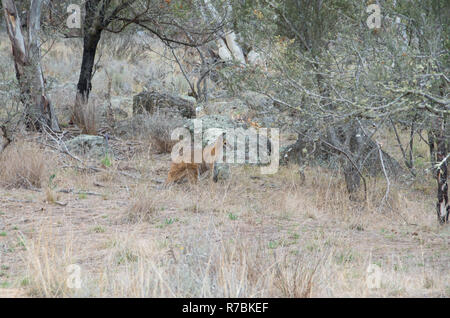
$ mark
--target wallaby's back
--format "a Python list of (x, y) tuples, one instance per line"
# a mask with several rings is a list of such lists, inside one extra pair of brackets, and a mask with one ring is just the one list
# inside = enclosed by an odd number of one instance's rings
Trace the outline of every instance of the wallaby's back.
[[(218, 178), (214, 175), (215, 173), (214, 165), (218, 158), (216, 155), (222, 154), (218, 149), (222, 149), (223, 145), (227, 143), (226, 142), (221, 135), (214, 144), (206, 147), (205, 148), (206, 155), (208, 156), (208, 162), (209, 163), (205, 162), (205, 158), (202, 159), (202, 163), (193, 163), (194, 159), (189, 162), (179, 162), (181, 163), (172, 162), (166, 183), (169, 184), (181, 181), (188, 177), (189, 183), (196, 183), (200, 174), (204, 173), (205, 171), (210, 170), (212, 178), (216, 183)], [(191, 159), (192, 159), (194, 151), (192, 147), (191, 155)]]

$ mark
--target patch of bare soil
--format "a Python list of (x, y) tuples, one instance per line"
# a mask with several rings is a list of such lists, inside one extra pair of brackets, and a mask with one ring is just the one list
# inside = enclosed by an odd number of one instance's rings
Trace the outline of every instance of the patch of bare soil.
[[(295, 167), (283, 168), (275, 176), (261, 176), (257, 168), (233, 167), (230, 180), (215, 185), (207, 177), (197, 185), (182, 184), (165, 189), (157, 180), (164, 180), (169, 164), (169, 156), (138, 152), (132, 159), (113, 162), (112, 166), (97, 172), (74, 168), (63, 159), (50, 169), (54, 176), (51, 187), (31, 190), (0, 188), (0, 297), (47, 296), (169, 296), (280, 296), (285, 297), (316, 296), (449, 296), (450, 231), (448, 227), (437, 226), (432, 210), (432, 201), (425, 203), (422, 197), (412, 198), (406, 194), (400, 200), (407, 202), (408, 210), (370, 209), (348, 201), (334, 177), (327, 179), (318, 171), (309, 170), (303, 183)], [(299, 258), (312, 262), (301, 273), (311, 275), (309, 292), (305, 294), (291, 284), (299, 274)], [(75, 264), (82, 269), (84, 287), (76, 289), (67, 288), (67, 266)], [(375, 263), (382, 270), (378, 288), (367, 288), (367, 267)], [(139, 201), (148, 215), (144, 219), (133, 218), (133, 205)], [(263, 278), (252, 279), (251, 267), (260, 268)], [(244, 284), (239, 293), (234, 289), (234, 284)]]

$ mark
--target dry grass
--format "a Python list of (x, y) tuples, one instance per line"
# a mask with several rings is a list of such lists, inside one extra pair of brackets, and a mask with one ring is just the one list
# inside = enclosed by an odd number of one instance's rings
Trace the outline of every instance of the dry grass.
[(254, 241), (232, 241), (221, 243), (210, 242), (211, 233), (202, 233), (196, 238), (187, 238), (183, 245), (171, 247), (162, 251), (156, 246), (149, 247), (139, 242), (130, 244), (129, 239), (120, 248), (121, 252), (113, 255), (117, 261), (117, 254), (123, 262), (119, 266), (119, 274), (110, 267), (105, 276), (105, 293), (110, 296), (149, 297), (284, 297), (309, 296), (316, 278), (315, 274), (318, 266), (315, 262), (321, 262), (321, 257), (302, 257), (290, 255), (285, 250), (278, 253), (273, 253)]
[[(78, 245), (86, 239), (69, 236), (62, 243), (56, 239), (56, 233), (43, 232), (36, 238), (26, 242), (27, 251), (25, 255), (27, 283), (24, 287), (30, 296), (39, 297), (192, 297), (356, 297), (449, 296), (448, 271), (438, 271), (429, 264), (426, 256), (420, 253), (398, 254), (381, 257), (369, 249), (359, 248), (355, 237), (349, 238), (338, 230), (329, 232), (313, 231), (295, 243), (286, 241), (276, 246), (265, 240), (261, 234), (250, 236), (244, 231), (234, 231), (232, 236), (208, 221), (200, 224), (204, 231), (179, 229), (179, 236), (175, 239), (176, 234), (166, 226), (164, 235), (154, 232), (146, 237), (138, 228), (144, 225), (138, 222), (131, 231), (111, 234), (106, 241), (96, 245), (97, 253), (78, 250), (76, 259), (72, 256)], [(381, 269), (380, 284), (377, 289), (368, 288), (367, 282), (368, 276), (367, 269), (370, 264), (377, 264)], [(80, 275), (81, 285), (79, 289), (68, 288), (68, 266), (78, 264), (81, 269)]]
[(78, 97), (72, 110), (72, 114), (73, 122), (81, 129), (83, 134), (93, 135), (97, 135), (99, 127), (99, 117), (97, 113), (97, 107), (95, 102), (91, 98), (87, 103), (83, 103)]
[(183, 127), (183, 122), (181, 119), (173, 118), (169, 118), (165, 116), (158, 114), (153, 114), (145, 118), (143, 125), (141, 128), (141, 138), (145, 140), (149, 140), (152, 146), (152, 149), (159, 154), (170, 153), (172, 149), (176, 142), (171, 139), (171, 134), (176, 128)]
[(6, 149), (0, 156), (0, 183), (3, 187), (10, 188), (24, 188), (26, 189), (41, 188), (45, 179), (46, 173), (46, 163), (48, 158), (45, 158), (43, 151), (34, 144), (22, 141), (19, 141), (6, 148)]
[(292, 254), (286, 249), (272, 250), (253, 240), (241, 238), (224, 242), (213, 242), (209, 238), (218, 234), (214, 229), (196, 236), (185, 237), (182, 245), (162, 246), (154, 242), (140, 239), (135, 233), (118, 235), (111, 242), (95, 272), (81, 272), (82, 289), (72, 289), (68, 287), (68, 270), (73, 261), (72, 256), (75, 242), (70, 238), (62, 244), (56, 244), (53, 233), (41, 232), (38, 238), (25, 243), (27, 251), (25, 255), (26, 269), (26, 287), (30, 296), (39, 297), (93, 296), (114, 297), (311, 297), (315, 289), (320, 288), (327, 262), (332, 258), (333, 252), (329, 249), (301, 254)]
[[(277, 175), (261, 176), (257, 167), (233, 167), (230, 180), (216, 184), (205, 178), (195, 185), (184, 184), (166, 188), (148, 181), (138, 181), (122, 176), (111, 168), (107, 178), (102, 173), (92, 174), (73, 169), (56, 169), (51, 189), (44, 193), (24, 190), (0, 190), (0, 210), (6, 236), (0, 236), (0, 247), (14, 252), (6, 253), (3, 263), (8, 265), (7, 275), (0, 276), (0, 282), (34, 297), (344, 297), (371, 297), (450, 296), (450, 273), (448, 269), (450, 234), (447, 227), (437, 227), (433, 206), (433, 198), (393, 183), (388, 201), (380, 208), (379, 202), (387, 190), (383, 178), (368, 180), (371, 188), (368, 203), (362, 204), (350, 201), (338, 173), (321, 168), (310, 168), (305, 171), (306, 181), (298, 174), (298, 166), (282, 167)], [(134, 167), (144, 176), (156, 177), (167, 174), (169, 157), (142, 152), (125, 164), (119, 160), (113, 167)], [(381, 268), (380, 288), (370, 289), (367, 283), (367, 268), (373, 263)], [(71, 288), (66, 284), (71, 274), (67, 267), (75, 264), (81, 268), (81, 289)], [(87, 196), (57, 193), (58, 188), (99, 192), (102, 196)], [(56, 200), (64, 202), (66, 207), (51, 203)], [(103, 180), (101, 189), (95, 186), (99, 179)]]
[(150, 222), (155, 215), (157, 211), (157, 199), (154, 193), (151, 193), (146, 187), (142, 187), (135, 190), (132, 197), (131, 206), (123, 221), (135, 223), (142, 222)]
[[(271, 243), (277, 241), (257, 235), (252, 238), (246, 232), (236, 233), (233, 238), (226, 234), (227, 226), (216, 229), (210, 228), (205, 220), (199, 223), (199, 227), (208, 229), (203, 232), (189, 228), (191, 223), (175, 227), (183, 233), (177, 238), (176, 229), (170, 229), (171, 225), (165, 224), (165, 235), (137, 222), (128, 234), (122, 230), (120, 234), (86, 234), (86, 238), (67, 239), (64, 246), (57, 245), (60, 235), (47, 238), (48, 242), (26, 242), (29, 252), (24, 255), (27, 268), (22, 275), (27, 278), (28, 284), (22, 287), (32, 296), (50, 297), (59, 296), (153, 297), (286, 297), (395, 296), (446, 295), (448, 273), (437, 270), (414, 253), (398, 256), (391, 260), (388, 254), (386, 259), (377, 257), (376, 262), (382, 264), (383, 274), (382, 284), (379, 289), (369, 290), (366, 284), (366, 268), (371, 263), (369, 250), (359, 246), (356, 237), (350, 240), (340, 237), (313, 231), (297, 242), (292, 238), (293, 242)], [(79, 264), (82, 269), (82, 286), (80, 290), (68, 289), (65, 284), (68, 276), (66, 269), (70, 263)], [(74, 249), (78, 256), (75, 262), (66, 252), (72, 246), (80, 246), (84, 249)], [(96, 244), (94, 236), (98, 238), (107, 235), (108, 239)], [(143, 235), (138, 228), (146, 228), (152, 235)], [(386, 248), (386, 243), (374, 242), (376, 246)], [(184, 219), (177, 222), (188, 222)]]
[[(339, 172), (322, 168), (310, 168), (305, 170), (306, 182), (302, 181), (296, 166), (282, 168), (274, 176), (261, 176), (257, 167), (233, 167), (231, 180), (216, 185), (206, 178), (195, 185), (184, 184), (165, 189), (149, 180), (165, 178), (169, 167), (170, 133), (179, 123), (167, 123), (155, 116), (147, 121), (142, 138), (151, 142), (152, 149), (114, 162), (113, 166), (97, 174), (64, 167), (36, 145), (22, 142), (9, 146), (0, 160), (0, 295), (43, 297), (413, 297), (450, 297), (449, 245), (450, 241), (449, 226), (437, 226), (434, 203), (434, 180), (427, 178), (417, 180), (409, 186), (392, 182), (388, 200), (381, 206), (387, 184), (383, 178), (368, 179), (368, 201), (357, 203), (350, 200)], [(119, 70), (115, 77), (111, 97), (132, 97), (120, 95), (130, 90), (122, 84), (130, 82), (134, 93), (140, 92), (149, 80), (176, 84), (173, 89), (183, 94), (187, 89), (174, 77), (176, 67), (148, 50), (131, 65), (104, 54), (101, 61), (109, 60), (107, 67)], [(73, 52), (80, 47), (72, 47), (67, 41), (56, 44), (43, 61), (44, 73), (63, 83), (77, 82), (77, 63), (73, 63)], [(367, 283), (367, 269), (373, 263), (381, 268), (380, 288), (370, 289)], [(102, 97), (107, 88), (106, 74), (100, 68), (93, 79), (94, 94)], [(67, 267), (75, 264), (81, 267), (81, 289), (74, 289), (66, 284), (71, 274)], [(74, 101), (56, 85), (50, 94), (57, 109)], [(96, 133), (98, 123), (92, 104), (81, 117), (90, 133)], [(40, 193), (34, 189), (45, 186), (47, 163), (51, 164), (55, 188)], [(381, 139), (395, 157), (400, 158), (398, 148), (391, 141), (396, 138), (388, 130)], [(417, 139), (414, 145), (414, 154), (427, 158), (427, 148)], [(15, 78), (13, 65), (8, 59), (8, 78)], [(118, 174), (119, 170), (142, 177), (138, 180)], [(100, 196), (79, 195), (77, 191), (99, 192)], [(0, 50), (10, 55), (9, 46), (0, 45)], [(58, 189), (74, 189), (73, 193), (59, 193)], [(425, 158), (417, 167), (428, 167)], [(124, 67), (128, 72), (122, 72), (117, 66)], [(68, 205), (53, 204), (58, 200)], [(406, 146), (408, 139), (401, 139)]]
[(40, 229), (37, 239), (29, 240), (23, 239), (23, 243), (26, 248), (24, 256), (24, 261), (26, 268), (22, 282), (22, 286), (26, 287), (30, 296), (39, 297), (65, 297), (73, 294), (68, 285), (68, 266), (73, 263), (72, 257), (73, 239), (69, 236), (65, 238), (65, 244), (58, 245), (53, 239), (55, 235), (50, 231), (44, 228), (48, 226), (48, 223)]

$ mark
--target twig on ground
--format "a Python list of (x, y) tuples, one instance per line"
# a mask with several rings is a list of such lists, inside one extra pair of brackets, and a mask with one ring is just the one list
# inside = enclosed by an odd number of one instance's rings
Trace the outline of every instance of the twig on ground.
[(60, 193), (73, 194), (82, 195), (99, 196), (104, 196), (104, 195), (99, 193), (87, 191), (75, 191), (72, 189), (63, 189), (56, 191)]

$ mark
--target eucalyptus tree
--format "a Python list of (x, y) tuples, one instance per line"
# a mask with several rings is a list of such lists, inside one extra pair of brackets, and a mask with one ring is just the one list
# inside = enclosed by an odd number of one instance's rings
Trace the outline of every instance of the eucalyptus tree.
[[(339, 154), (348, 190), (352, 192), (358, 188), (365, 172), (382, 172), (388, 180), (394, 172), (402, 172), (398, 164), (386, 153), (377, 133), (389, 126), (394, 129), (398, 140), (397, 127), (410, 128), (409, 154), (402, 148), (405, 164), (413, 176), (416, 175), (412, 138), (423, 138), (421, 131), (427, 132), (430, 151), (430, 159), (438, 180), (438, 214), (440, 223), (448, 220), (447, 169), (449, 135), (448, 62), (449, 52), (448, 29), (449, 1), (432, 0), (420, 1), (379, 1), (382, 17), (380, 25), (374, 28), (367, 23), (372, 13), (363, 2), (350, 0), (332, 1), (287, 0), (279, 1), (260, 0), (253, 2), (236, 2), (236, 6), (240, 6), (244, 15), (255, 18), (238, 19), (239, 31), (249, 42), (259, 43), (266, 51), (265, 56), (270, 67), (270, 72), (254, 70), (247, 72), (241, 70), (228, 77), (233, 87), (253, 88), (267, 95), (280, 107), (290, 111), (297, 116), (297, 129), (299, 133), (297, 147), (300, 158), (314, 150), (323, 159), (329, 158), (329, 152)], [(316, 147), (307, 146), (311, 141), (320, 146)]]
[(31, 0), (29, 4), (28, 14), (26, 23), (22, 23), (18, 8), (13, 0), (2, 0), (2, 3), (7, 30), (11, 43), (17, 79), (20, 87), (21, 95), (21, 100), (25, 107), (26, 125), (31, 129), (36, 129), (40, 130), (47, 127), (55, 131), (59, 131), (59, 124), (52, 105), (45, 91), (45, 81), (41, 66), (40, 31), (42, 7), (48, 1), (42, 0)]
[(83, 56), (77, 88), (74, 116), (75, 122), (82, 122), (81, 114), (83, 106), (87, 104), (92, 87), (92, 78), (97, 48), (103, 32), (120, 33), (132, 25), (152, 34), (172, 49), (176, 46), (198, 47), (212, 40), (217, 30), (221, 28), (220, 22), (202, 21), (198, 1), (190, 1), (174, 0), (170, 1), (162, 0), (127, 0), (123, 1), (103, 0), (86, 0), (84, 7), (84, 19), (82, 23), (83, 35)]
[[(426, 0), (422, 1), (398, 1), (394, 4), (386, 6), (386, 12), (398, 22), (397, 30), (399, 34), (397, 43), (386, 41), (383, 47), (386, 53), (393, 57), (392, 65), (391, 80), (384, 85), (386, 95), (397, 99), (408, 106), (401, 112), (397, 114), (395, 121), (400, 125), (409, 126), (411, 130), (411, 140), (416, 135), (425, 140), (420, 132), (427, 132), (427, 141), (430, 151), (430, 160), (431, 168), (437, 181), (437, 200), (436, 207), (438, 218), (440, 223), (448, 222), (450, 208), (448, 198), (448, 162), (450, 155), (450, 107), (449, 80), (448, 76), (450, 69), (450, 2), (442, 0)], [(410, 155), (411, 165), (414, 158)]]
[[(315, 155), (327, 160), (338, 155), (339, 161), (344, 173), (348, 191), (353, 195), (365, 181), (362, 169), (374, 170), (383, 166), (390, 172), (398, 172), (398, 165), (384, 150), (380, 161), (377, 143), (371, 139), (369, 128), (377, 116), (369, 116), (366, 111), (370, 106), (362, 105), (360, 91), (364, 90), (363, 78), (358, 75), (357, 51), (350, 53), (353, 42), (364, 41), (370, 32), (366, 24), (365, 6), (355, 1), (332, 1), (292, 0), (277, 1), (261, 0), (251, 4), (247, 2), (240, 4), (248, 16), (252, 16), (258, 23), (253, 22), (250, 18), (238, 21), (239, 29), (248, 42), (263, 45), (266, 49), (264, 55), (271, 71), (252, 71), (253, 77), (243, 73), (241, 80), (272, 99), (281, 109), (290, 111), (297, 117), (295, 129), (299, 132), (296, 147), (298, 157), (303, 157), (310, 151), (315, 150)], [(259, 76), (263, 80), (255, 80)]]

